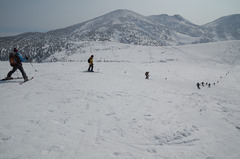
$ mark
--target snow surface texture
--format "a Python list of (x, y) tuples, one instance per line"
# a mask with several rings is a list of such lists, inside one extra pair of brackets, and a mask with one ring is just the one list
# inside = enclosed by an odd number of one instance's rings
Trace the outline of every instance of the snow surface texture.
[[(240, 75), (240, 41), (230, 41), (207, 44), (170, 47), (161, 47), (137, 46), (103, 42), (86, 42), (85, 47), (66, 57), (64, 53), (54, 54), (54, 58), (58, 60), (71, 60), (75, 62), (62, 62), (33, 64), (37, 71), (28, 63), (23, 64), (25, 71), (30, 78), (34, 75), (34, 79), (22, 85), (17, 84), (23, 79), (1, 82), (0, 87), (0, 159), (75, 159), (79, 158), (88, 159), (106, 159), (110, 158), (123, 159), (143, 158), (152, 159), (240, 159), (240, 153)], [(88, 66), (87, 58), (94, 53), (95, 73), (85, 72)], [(1, 78), (5, 77), (11, 68), (7, 62), (0, 62), (0, 70)], [(206, 87), (196, 88), (196, 82), (207, 82), (212, 84), (210, 88)], [(149, 70), (150, 78), (146, 81), (144, 73)], [(21, 75), (19, 71), (14, 74), (14, 78)]]

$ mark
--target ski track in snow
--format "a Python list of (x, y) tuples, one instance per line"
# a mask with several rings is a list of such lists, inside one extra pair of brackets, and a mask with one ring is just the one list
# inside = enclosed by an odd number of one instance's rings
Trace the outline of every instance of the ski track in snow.
[[(17, 85), (22, 79), (0, 82), (0, 159), (22, 159), (31, 158), (38, 159), (55, 158), (59, 159), (82, 158), (86, 159), (99, 158), (106, 158), (131, 159), (135, 158), (172, 159), (178, 158), (195, 159), (236, 159), (240, 157), (239, 149), (240, 145), (240, 109), (239, 105), (240, 87), (239, 59), (240, 41), (172, 47), (149, 47), (125, 45), (114, 43), (95, 43), (91, 47), (90, 51), (83, 54), (71, 55), (68, 59), (87, 59), (91, 54), (95, 55), (95, 69), (98, 73), (82, 72), (87, 69), (87, 62), (63, 62), (34, 64), (38, 71), (34, 71), (30, 64), (24, 62), (23, 66), (29, 78), (34, 75), (34, 79), (22, 85)], [(7, 62), (0, 62), (0, 73), (3, 78), (11, 68)], [(202, 87), (199, 91), (196, 86), (196, 82), (217, 82), (210, 88)], [(146, 80), (144, 76), (145, 71), (150, 71), (150, 79)], [(13, 76), (20, 76), (19, 70)], [(126, 62), (115, 62), (110, 60)]]

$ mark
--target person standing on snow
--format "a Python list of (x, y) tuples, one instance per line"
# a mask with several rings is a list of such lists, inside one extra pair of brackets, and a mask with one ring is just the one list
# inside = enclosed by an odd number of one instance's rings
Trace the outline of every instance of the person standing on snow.
[(91, 58), (90, 56), (88, 60), (89, 66), (88, 71), (91, 72), (93, 72), (93, 64), (94, 66), (93, 61), (93, 57), (95, 56), (91, 55)]
[(9, 57), (10, 63), (10, 64), (13, 68), (7, 75), (6, 79), (12, 79), (11, 75), (18, 69), (19, 69), (22, 74), (22, 75), (24, 79), (24, 81), (28, 81), (28, 78), (22, 66), (22, 62), (24, 62), (29, 59), (28, 58), (26, 55), (25, 58), (22, 57), (16, 48), (14, 48), (14, 53), (11, 53)]
[(208, 85), (208, 88), (212, 87), (211, 86), (210, 82)]
[(198, 89), (200, 89), (200, 83), (198, 83), (196, 84)]
[(146, 72), (145, 74), (146, 78), (144, 79), (149, 79), (149, 72)]

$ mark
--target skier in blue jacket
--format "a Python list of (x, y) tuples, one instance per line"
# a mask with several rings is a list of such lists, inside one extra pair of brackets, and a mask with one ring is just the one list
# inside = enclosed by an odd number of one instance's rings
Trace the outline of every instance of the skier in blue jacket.
[(12, 58), (14, 58), (14, 63), (13, 61), (12, 63), (10, 58), (10, 63), (13, 68), (8, 74), (6, 78), (7, 79), (12, 79), (11, 75), (18, 69), (19, 69), (22, 74), (22, 75), (24, 79), (24, 81), (28, 81), (28, 78), (22, 66), (22, 62), (24, 62), (29, 59), (28, 58), (26, 55), (25, 58), (22, 57), (16, 48), (14, 48), (15, 55), (16, 56)]

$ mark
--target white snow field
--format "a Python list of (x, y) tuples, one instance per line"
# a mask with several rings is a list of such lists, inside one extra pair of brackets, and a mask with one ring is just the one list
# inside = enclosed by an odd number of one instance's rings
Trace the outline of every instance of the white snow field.
[[(84, 42), (74, 44), (76, 54), (64, 51), (50, 57), (49, 59), (73, 60), (71, 62), (33, 63), (36, 73), (30, 63), (24, 63), (23, 66), (28, 76), (34, 79), (22, 85), (18, 84), (22, 79), (0, 82), (0, 159), (240, 159), (240, 40), (214, 43), (168, 47), (137, 46), (103, 42)], [(9, 62), (0, 62), (0, 74), (3, 79), (11, 69)], [(87, 59), (94, 54), (94, 73), (85, 72), (88, 66)], [(196, 82), (211, 83), (211, 87), (203, 87), (197, 89)], [(145, 71), (149, 71), (150, 76), (149, 80), (145, 79)], [(21, 73), (17, 71), (12, 77), (21, 77)]]

